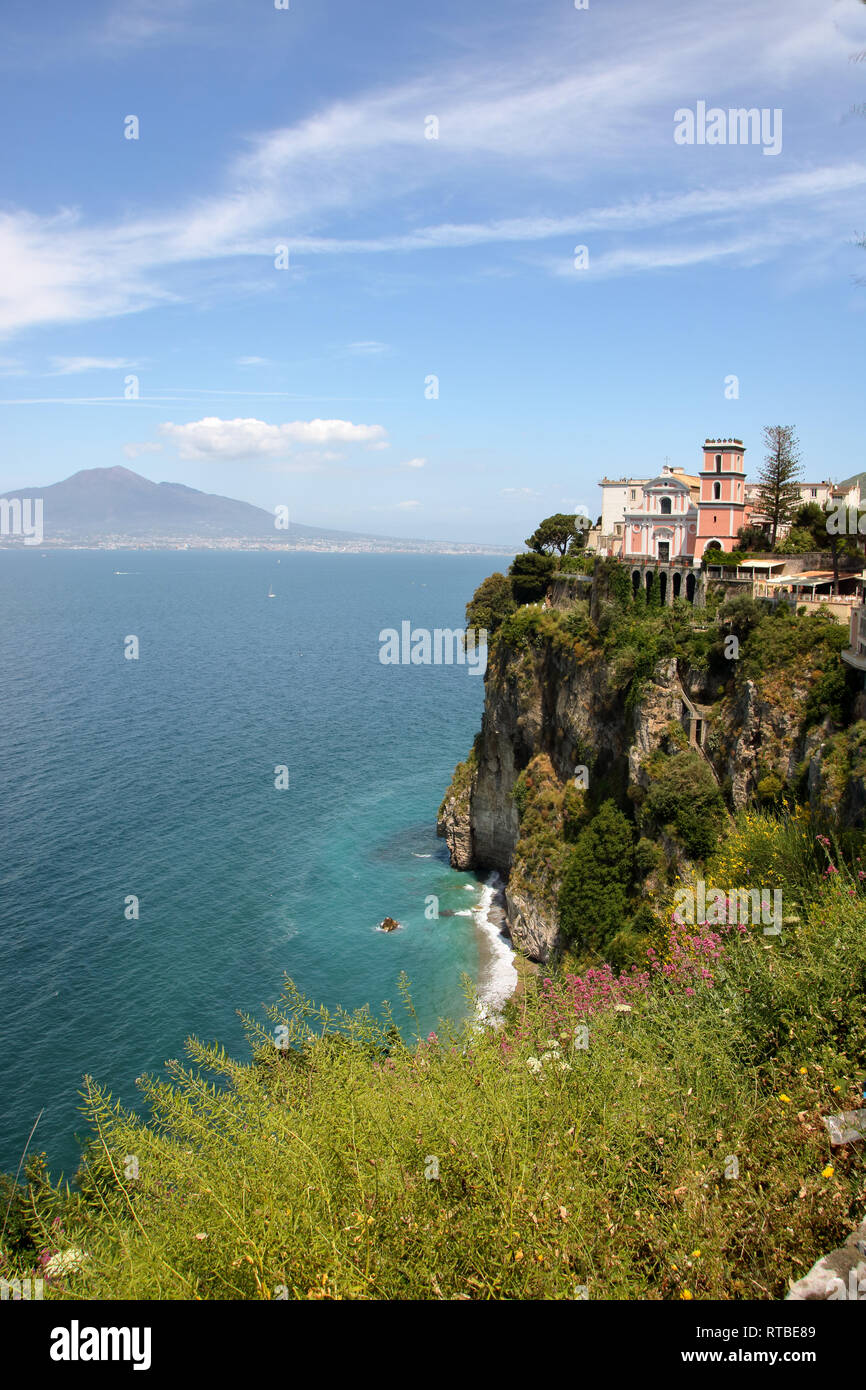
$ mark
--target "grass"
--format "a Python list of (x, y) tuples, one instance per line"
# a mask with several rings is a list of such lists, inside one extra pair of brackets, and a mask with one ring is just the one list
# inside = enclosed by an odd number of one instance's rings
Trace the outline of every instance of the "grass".
[[(145, 1119), (126, 1112), (90, 1080), (83, 1101), (94, 1136), (76, 1190), (54, 1190), (34, 1166), (27, 1185), (4, 1189), (13, 1202), (2, 1255), (4, 1276), (37, 1274), (56, 1253), (78, 1252), (45, 1287), (50, 1299), (573, 1299), (584, 1286), (590, 1298), (780, 1298), (817, 1257), (844, 1239), (863, 1209), (866, 1181), (861, 1146), (831, 1151), (821, 1116), (860, 1104), (866, 1054), (866, 911), (856, 871), (814, 872), (804, 858), (801, 921), (780, 937), (732, 931), (712, 958), (701, 951), (699, 926), (687, 950), (709, 967), (709, 978), (677, 968), (610, 985), (531, 977), (499, 1026), (441, 1025), (437, 1036), (400, 1038), (391, 1016), (330, 1014), (306, 1001), (289, 982), (265, 1024), (246, 1019), (252, 1060), (236, 1062), (218, 1047), (190, 1041), (188, 1062), (170, 1064), (168, 1080), (141, 1079)], [(740, 821), (727, 867), (765, 873), (767, 847), (750, 863), (741, 857), (775, 832), (769, 815), (762, 835)], [(781, 861), (792, 827), (776, 819)], [(411, 998), (402, 991), (411, 1035)]]

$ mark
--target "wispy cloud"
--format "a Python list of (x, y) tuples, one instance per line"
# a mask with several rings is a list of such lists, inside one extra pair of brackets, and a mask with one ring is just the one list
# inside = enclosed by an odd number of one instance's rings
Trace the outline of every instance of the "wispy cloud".
[[(808, 212), (824, 236), (849, 227), (866, 179), (864, 164), (804, 155), (797, 172), (771, 176), (742, 159), (725, 163), (714, 148), (698, 152), (673, 147), (672, 112), (700, 91), (719, 103), (772, 105), (802, 77), (831, 82), (845, 65), (851, 39), (836, 26), (837, 7), (815, 7), (812, 0), (788, 0), (783, 26), (774, 0), (731, 0), (717, 15), (680, 0), (662, 11), (629, 5), (628, 22), (595, 46), (591, 30), (551, 24), (535, 52), (492, 53), (394, 86), (330, 104), (288, 127), (253, 135), (210, 192), (200, 190), (186, 205), (149, 216), (96, 223), (80, 209), (62, 209), (52, 216), (11, 209), (0, 216), (0, 333), (140, 312), (196, 294), (191, 268), (225, 261), (224, 275), (208, 275), (208, 293), (238, 293), (237, 257), (258, 262), (262, 278), (273, 271), (274, 244), (289, 244), (293, 257), (452, 250), (495, 244), (519, 245), (682, 224), (699, 241), (721, 245), (719, 221), (728, 239), (767, 235), (773, 255), (802, 245), (792, 216), (782, 238), (774, 229), (777, 208)], [(119, 42), (145, 42), (183, 20), (183, 7), (150, 2), (112, 10), (107, 31)], [(490, 208), (490, 215), (414, 227), (407, 212), (417, 193), (433, 198), (444, 182), (455, 206)], [(628, 188), (668, 188), (667, 195), (616, 197), (604, 206), (582, 206), (582, 192), (597, 175)], [(606, 274), (632, 274), (642, 268), (640, 252), (607, 252)], [(372, 339), (348, 345), (355, 355), (377, 355), (388, 347)], [(375, 209), (382, 233), (356, 235), (354, 228)], [(439, 118), (439, 141), (424, 140), (424, 118), (432, 110)], [(509, 215), (517, 200), (541, 211), (518, 217)], [(527, 265), (525, 274), (554, 268)]]
[(124, 455), (130, 459), (134, 459), (142, 455), (161, 453), (164, 447), (163, 444), (156, 442), (130, 442), (123, 446)]
[(133, 361), (123, 358), (108, 358), (77, 356), (70, 357), (56, 356), (51, 359), (56, 375), (67, 375), (99, 370), (113, 370), (130, 369), (138, 365)]
[(388, 345), (382, 342), (373, 340), (350, 343), (347, 350), (350, 354), (358, 356), (371, 356), (380, 355), (388, 351)]

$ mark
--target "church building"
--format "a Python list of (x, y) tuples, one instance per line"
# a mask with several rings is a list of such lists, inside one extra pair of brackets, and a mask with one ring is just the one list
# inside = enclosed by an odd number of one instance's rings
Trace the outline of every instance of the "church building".
[(667, 468), (645, 485), (640, 504), (624, 513), (622, 559), (669, 561), (687, 559), (697, 564), (709, 549), (733, 550), (739, 528), (746, 524), (749, 510), (745, 497), (744, 446), (739, 439), (707, 440), (703, 446), (703, 466), (700, 472), (700, 490), (697, 502), (684, 478)]

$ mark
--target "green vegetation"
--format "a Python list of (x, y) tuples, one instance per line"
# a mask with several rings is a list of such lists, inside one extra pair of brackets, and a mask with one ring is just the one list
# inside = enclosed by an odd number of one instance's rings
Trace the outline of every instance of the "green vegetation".
[(586, 518), (572, 514), (559, 513), (544, 519), (525, 543), (531, 551), (541, 554), (565, 556), (566, 552), (578, 550), (585, 545), (587, 530), (590, 524)]
[(719, 832), (725, 820), (725, 807), (721, 792), (706, 761), (693, 749), (669, 756), (658, 750), (647, 762), (646, 770), (651, 780), (650, 788), (641, 805), (641, 823), (648, 828), (666, 831), (677, 838), (691, 860), (704, 860), (715, 849)]
[(514, 600), (519, 604), (534, 603), (543, 598), (555, 568), (555, 562), (552, 556), (531, 551), (515, 557), (509, 570)]
[(485, 579), (478, 588), (466, 609), (466, 623), (468, 628), (482, 628), (487, 630), (488, 637), (494, 633), (505, 617), (514, 611), (517, 605), (512, 593), (511, 581), (501, 573), (497, 572)]
[(559, 920), (561, 931), (579, 953), (598, 953), (623, 926), (628, 913), (628, 891), (632, 883), (634, 864), (632, 825), (609, 799), (601, 807), (590, 823), (580, 832), (569, 857), (559, 896)]
[(91, 1080), (84, 1085), (84, 1107), (93, 1136), (76, 1190), (52, 1188), (33, 1159), (23, 1187), (4, 1187), (3, 1274), (8, 1279), (51, 1271), (44, 1290), (48, 1299), (574, 1299), (583, 1286), (594, 1299), (776, 1299), (859, 1221), (866, 1193), (863, 1146), (832, 1150), (822, 1117), (859, 1105), (866, 1054), (866, 938), (860, 881), (837, 860), (820, 870), (796, 846), (815, 842), (773, 816), (739, 818), (724, 874), (736, 864), (734, 883), (763, 882), (768, 863), (798, 874), (804, 889), (799, 921), (773, 939), (752, 928), (713, 933), (667, 928), (652, 968), (620, 977), (603, 970), (530, 982), (500, 1026), (444, 1026), (424, 1040), (412, 1034), (411, 1000), (405, 1042), (390, 1016), (327, 1014), (287, 984), (265, 1025), (246, 1020), (253, 1060), (235, 1062), (219, 1047), (190, 1041), (188, 1064), (171, 1063), (167, 1080), (140, 1079), (143, 1119), (124, 1111)]

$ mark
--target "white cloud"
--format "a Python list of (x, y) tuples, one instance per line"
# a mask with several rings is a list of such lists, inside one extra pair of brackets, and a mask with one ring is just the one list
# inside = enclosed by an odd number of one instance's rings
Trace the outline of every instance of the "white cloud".
[(425, 458), (418, 457), (407, 460), (400, 466), (416, 469), (419, 469), (425, 466), (427, 461)]
[(154, 442), (133, 442), (123, 445), (123, 451), (126, 457), (134, 459), (144, 454), (153, 454), (162, 452), (164, 447), (162, 444)]
[(26, 370), (23, 363), (18, 359), (7, 357), (0, 357), (0, 376), (17, 376), (26, 374)]
[(269, 366), (274, 365), (269, 358), (257, 356), (244, 356), (236, 359), (236, 365), (241, 366)]
[(385, 433), (383, 426), (358, 424), (341, 420), (325, 420), (295, 421), (276, 426), (254, 418), (223, 420), (217, 417), (208, 417), (186, 424), (163, 423), (159, 429), (178, 449), (182, 459), (198, 458), (231, 459), (260, 457), (268, 458), (289, 453), (294, 444), (361, 443), (377, 439)]
[(384, 343), (374, 340), (355, 342), (348, 345), (348, 352), (354, 355), (365, 356), (379, 355), (388, 351), (388, 345)]
[(97, 370), (120, 370), (136, 367), (136, 362), (123, 358), (105, 358), (81, 356), (68, 357), (57, 356), (50, 358), (56, 375), (63, 375), (74, 374)]
[(410, 510), (421, 506), (420, 501), (416, 500), (405, 500), (407, 501), (402, 501), (395, 504), (396, 509), (403, 510)]
[(512, 488), (501, 489), (500, 495), (507, 497), (541, 497), (540, 493), (528, 487)]

